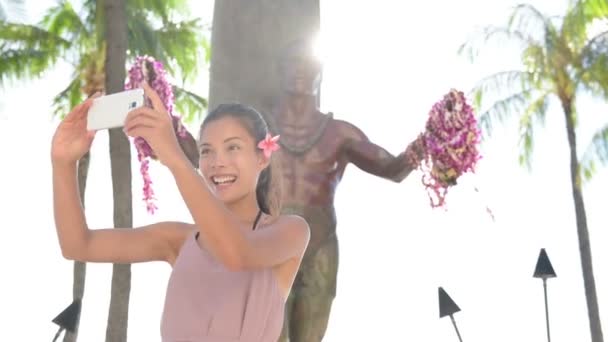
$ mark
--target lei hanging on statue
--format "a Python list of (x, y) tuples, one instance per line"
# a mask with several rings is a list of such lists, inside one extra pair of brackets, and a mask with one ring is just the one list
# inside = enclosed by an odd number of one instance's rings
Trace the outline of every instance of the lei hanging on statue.
[[(477, 161), (481, 158), (478, 149), (481, 134), (472, 107), (467, 103), (463, 92), (452, 90), (431, 107), (426, 125), (426, 129), (415, 142), (416, 146), (407, 154), (411, 164), (416, 166), (422, 173), (422, 181), (427, 191), (433, 208), (441, 207), (445, 205), (446, 196), (450, 187), (456, 185), (459, 177), (467, 172), (474, 172)], [(413, 150), (424, 151), (418, 155)]]

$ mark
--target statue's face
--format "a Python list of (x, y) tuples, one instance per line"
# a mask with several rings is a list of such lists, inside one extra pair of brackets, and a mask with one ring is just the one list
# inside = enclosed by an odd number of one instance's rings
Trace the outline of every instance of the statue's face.
[(303, 95), (316, 96), (319, 90), (322, 77), (322, 67), (320, 61), (312, 53), (312, 51), (308, 51), (301, 47), (296, 47), (289, 50), (283, 58), (280, 66), (282, 86), (284, 90), (292, 94), (299, 95)]

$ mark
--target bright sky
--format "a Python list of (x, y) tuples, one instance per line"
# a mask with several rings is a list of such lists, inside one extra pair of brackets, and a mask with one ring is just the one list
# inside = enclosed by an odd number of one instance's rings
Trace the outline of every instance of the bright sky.
[[(544, 129), (538, 129), (533, 172), (528, 172), (517, 165), (517, 132), (515, 124), (495, 131), (494, 138), (482, 147), (484, 156), (475, 175), (462, 178), (460, 185), (450, 191), (448, 211), (431, 210), (417, 171), (399, 185), (368, 175), (350, 166), (338, 190), (336, 203), (340, 249), (338, 291), (325, 341), (458, 341), (449, 318), (439, 319), (437, 289), (441, 285), (463, 310), (455, 316), (464, 341), (545, 341), (542, 281), (531, 277), (540, 249), (545, 247), (558, 276), (548, 281), (552, 341), (590, 341), (569, 177), (567, 145), (563, 116), (557, 106), (552, 105)], [(476, 27), (505, 21), (513, 0), (417, 2), (415, 7), (399, 1), (350, 2), (322, 1), (322, 31), (326, 56), (322, 109), (359, 126), (375, 142), (397, 155), (422, 129), (430, 106), (452, 87), (467, 90), (482, 76), (518, 65), (511, 50), (489, 53), (475, 65), (456, 55), (457, 48)], [(69, 79), (69, 70), (63, 64), (37, 81), (23, 82), (2, 91), (0, 98), (0, 145), (5, 166), (0, 169), (0, 206), (5, 224), (5, 243), (0, 253), (5, 275), (0, 294), (0, 320), (3, 324), (2, 340), (37, 341), (51, 340), (57, 328), (50, 320), (71, 302), (72, 263), (62, 259), (53, 225), (49, 147), (56, 121), (50, 120), (51, 99)], [(129, 331), (129, 341), (160, 341), (159, 327), (165, 289), (170, 271), (168, 265), (154, 263), (133, 265)], [(608, 250), (603, 248), (608, 241), (606, 212), (602, 195), (608, 184), (605, 168), (584, 189), (604, 334), (608, 336)], [(90, 227), (112, 227), (112, 203), (107, 135), (99, 133), (92, 150), (93, 158), (87, 190), (87, 216)], [(110, 291), (111, 265), (89, 264), (79, 340), (95, 342), (104, 340)], [(140, 198), (141, 180), (136, 159), (133, 178), (135, 226), (166, 219), (191, 220), (167, 171), (154, 164), (151, 171), (161, 210), (154, 216), (147, 215)], [(579, 143), (582, 152), (596, 126), (607, 121), (597, 113), (606, 110), (606, 105), (583, 98), (579, 106), (581, 121)], [(567, 0), (529, 1), (548, 14), (563, 13)], [(193, 12), (210, 22), (213, 1), (193, 2)], [(207, 81), (203, 76), (193, 88), (205, 94)], [(34, 19), (46, 7), (39, 1), (29, 16)], [(493, 223), (483, 209), (488, 203), (497, 219)], [(473, 192), (474, 183), (482, 194)]]

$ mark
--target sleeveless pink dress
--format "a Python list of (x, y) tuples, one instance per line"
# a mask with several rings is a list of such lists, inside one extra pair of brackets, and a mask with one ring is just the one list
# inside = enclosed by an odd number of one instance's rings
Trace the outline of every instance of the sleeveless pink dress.
[(186, 239), (174, 264), (168, 284), (161, 324), (162, 342), (276, 342), (281, 334), (284, 312), (284, 300), (272, 268), (235, 272), (229, 270), (212, 256), (209, 252), (201, 248), (196, 240), (198, 234), (193, 234)]

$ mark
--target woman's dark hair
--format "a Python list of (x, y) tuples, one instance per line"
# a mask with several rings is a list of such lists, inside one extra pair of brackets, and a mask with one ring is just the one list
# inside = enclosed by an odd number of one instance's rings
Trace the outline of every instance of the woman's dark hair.
[[(269, 131), (268, 125), (261, 114), (253, 108), (239, 103), (231, 103), (227, 104), (221, 104), (207, 114), (200, 127), (200, 136), (208, 123), (226, 117), (231, 117), (240, 121), (245, 129), (250, 133), (256, 143), (264, 139)], [(256, 196), (258, 205), (263, 212), (270, 215), (278, 215), (281, 208), (281, 186), (278, 175), (279, 169), (275, 158), (271, 158), (270, 165), (263, 170), (259, 177), (256, 190)]]

